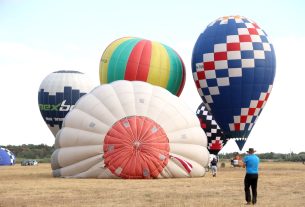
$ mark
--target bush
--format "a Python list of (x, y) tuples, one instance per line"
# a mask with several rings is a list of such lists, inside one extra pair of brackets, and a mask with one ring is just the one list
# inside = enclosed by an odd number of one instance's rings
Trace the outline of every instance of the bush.
[(34, 159), (38, 161), (40, 163), (46, 163), (50, 162), (50, 158), (52, 154), (55, 149), (54, 146), (49, 146), (44, 144), (36, 145), (31, 144), (27, 145), (23, 144), (23, 145), (16, 146), (12, 145), (9, 145), (5, 147), (14, 153), (16, 157), (16, 163), (20, 163), (22, 159)]

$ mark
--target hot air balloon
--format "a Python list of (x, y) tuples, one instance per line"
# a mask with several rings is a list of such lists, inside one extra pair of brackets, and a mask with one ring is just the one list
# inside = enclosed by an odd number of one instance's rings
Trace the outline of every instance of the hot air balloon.
[(39, 88), (38, 94), (38, 98), (39, 108), (42, 116), (44, 120), (55, 137), (62, 125), (63, 120), (67, 113), (72, 109), (79, 98), (88, 92), (93, 88), (92, 83), (87, 79), (83, 73), (76, 71), (61, 70), (50, 74), (43, 80)]
[(102, 55), (99, 68), (100, 80), (100, 84), (110, 83), (116, 80), (128, 80), (132, 81), (135, 80), (147, 82), (165, 88), (173, 94), (179, 96), (183, 89), (185, 81), (185, 68), (182, 60), (178, 54), (171, 48), (161, 43), (143, 39), (132, 37), (124, 37), (126, 38), (117, 39), (108, 46)]
[(56, 150), (52, 153), (51, 164), (53, 171), (53, 176), (58, 177), (89, 178), (115, 178), (136, 179), (159, 178), (194, 177), (203, 176), (209, 159), (209, 153), (207, 149), (207, 139), (196, 116), (181, 102), (179, 98), (162, 88), (145, 82), (121, 80), (99, 86), (81, 98), (66, 117), (62, 128), (57, 135), (55, 142)]
[(214, 155), (217, 155), (222, 148), (223, 148), (227, 141), (227, 140), (222, 131), (215, 120), (212, 115), (206, 108), (204, 104), (205, 103), (201, 103), (197, 109), (196, 114), (200, 122), (201, 126), (201, 127), (204, 131), (205, 132), (208, 139), (208, 144), (207, 146), (210, 153)]
[(15, 164), (15, 155), (9, 150), (5, 148), (1, 147), (0, 148), (0, 166), (13, 165)]
[(202, 100), (211, 112), (217, 122), (227, 138), (235, 139), (241, 151), (256, 121), (267, 101), (272, 88), (275, 75), (275, 70), (276, 66), (274, 49), (266, 33), (253, 21), (241, 16), (229, 16), (220, 18), (209, 24), (202, 34), (201, 33), (193, 49), (192, 64), (193, 77)]

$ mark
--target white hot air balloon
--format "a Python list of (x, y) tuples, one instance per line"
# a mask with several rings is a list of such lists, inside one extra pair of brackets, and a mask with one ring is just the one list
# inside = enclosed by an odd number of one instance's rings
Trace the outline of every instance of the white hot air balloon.
[(55, 144), (56, 149), (52, 155), (51, 161), (54, 177), (95, 178), (167, 178), (190, 177), (199, 177), (205, 174), (205, 168), (209, 159), (209, 153), (207, 149), (207, 138), (200, 126), (198, 119), (194, 113), (175, 96), (163, 88), (139, 81), (129, 81), (121, 80), (99, 86), (81, 98), (65, 118), (62, 129), (57, 133)]
[(38, 101), (41, 114), (44, 120), (55, 137), (57, 132), (59, 131), (62, 125), (63, 120), (67, 113), (72, 109), (79, 98), (89, 92), (93, 88), (93, 84), (86, 77), (83, 73), (77, 71), (65, 70), (50, 73), (42, 82), (39, 88), (38, 97)]

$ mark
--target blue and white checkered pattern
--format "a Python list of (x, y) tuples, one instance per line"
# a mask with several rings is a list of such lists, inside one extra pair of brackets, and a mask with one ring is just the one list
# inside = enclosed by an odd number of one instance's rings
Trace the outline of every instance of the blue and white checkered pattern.
[[(242, 69), (253, 69), (256, 67), (255, 63), (265, 59), (265, 52), (271, 52), (271, 45), (265, 32), (257, 26), (257, 24), (250, 20), (244, 19), (238, 16), (236, 17), (224, 17), (219, 19), (208, 26), (209, 27), (217, 25), (228, 24), (228, 19), (234, 20), (238, 23), (240, 28), (236, 28), (235, 32), (231, 32), (231, 34), (226, 36), (226, 41), (215, 44), (211, 52), (203, 54), (203, 62), (196, 63), (196, 72), (193, 72), (194, 80), (199, 82), (199, 86), (198, 91), (201, 96), (204, 96), (208, 104), (213, 103), (213, 95), (219, 95), (219, 87), (230, 86), (230, 78), (242, 77)], [(203, 71), (204, 71), (205, 77), (204, 79), (199, 79), (197, 73)]]
[[(267, 93), (272, 86), (275, 73), (275, 56), (273, 47), (265, 32), (253, 21), (240, 16), (230, 16), (220, 18), (208, 25), (206, 29), (199, 37), (194, 48), (192, 60), (193, 77), (199, 93), (208, 109), (210, 110), (221, 127), (225, 131), (233, 131), (233, 128), (228, 125), (234, 123), (234, 117), (241, 116), (241, 112), (235, 110), (238, 108), (245, 108), (249, 107), (251, 100), (259, 100), (260, 93)], [(255, 122), (256, 116), (251, 122), (250, 130)], [(228, 117), (222, 118), (221, 116), (230, 116), (230, 122)], [(226, 113), (220, 112), (223, 107)]]
[(201, 126), (201, 127), (204, 131), (208, 139), (208, 149), (211, 154), (213, 154), (217, 155), (219, 151), (223, 148), (227, 141), (222, 131), (215, 120), (212, 115), (206, 108), (204, 104), (205, 103), (201, 103), (197, 109), (196, 114), (200, 122)]
[(9, 150), (5, 148), (1, 147), (0, 148), (0, 152), (1, 150), (4, 151), (6, 153), (6, 157), (2, 158), (5, 160), (1, 160), (5, 163), (8, 159), (10, 165), (16, 164), (15, 163), (15, 155)]

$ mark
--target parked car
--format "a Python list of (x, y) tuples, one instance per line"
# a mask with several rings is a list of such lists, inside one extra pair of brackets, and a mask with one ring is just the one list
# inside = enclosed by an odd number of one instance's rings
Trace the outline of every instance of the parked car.
[(21, 162), (21, 166), (28, 166), (32, 165), (36, 165), (39, 163), (35, 160), (22, 160)]

